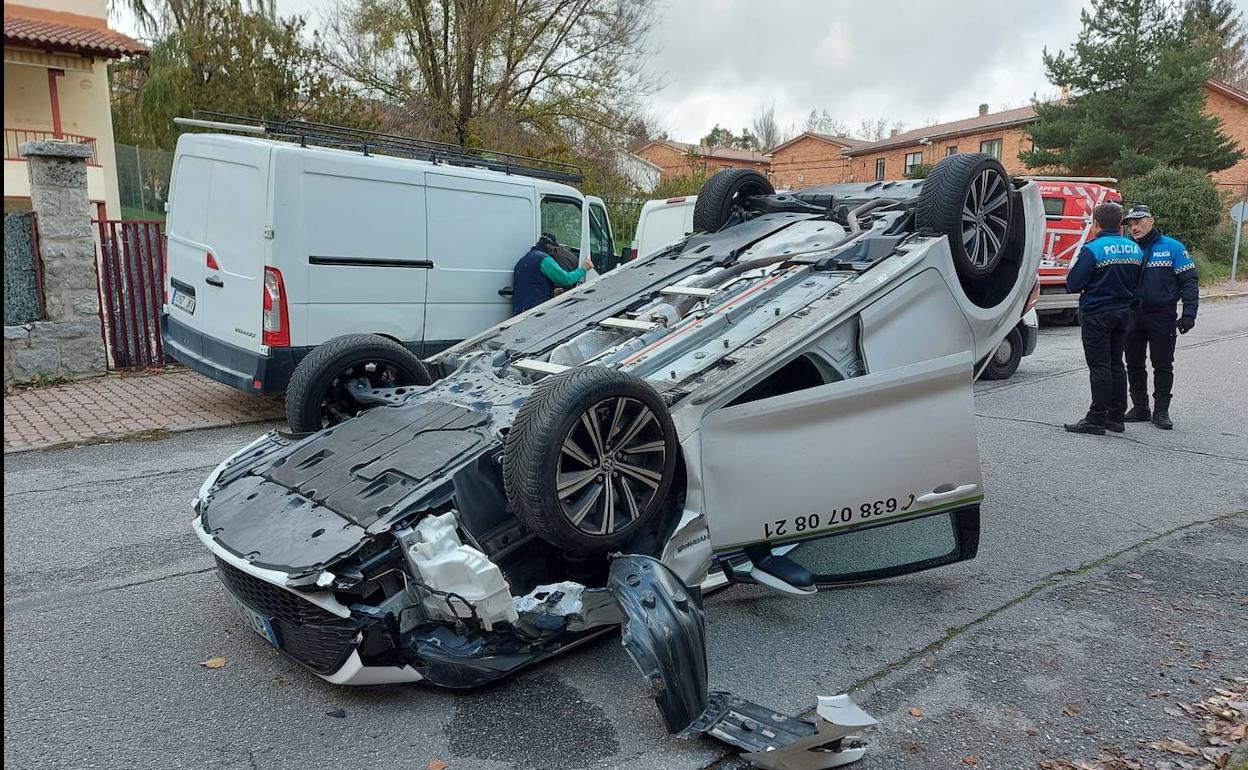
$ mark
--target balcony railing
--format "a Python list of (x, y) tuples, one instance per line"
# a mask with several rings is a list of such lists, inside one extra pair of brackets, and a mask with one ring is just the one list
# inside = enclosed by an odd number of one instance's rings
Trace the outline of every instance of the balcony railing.
[(59, 140), (89, 145), (91, 154), (87, 161), (88, 165), (100, 166), (98, 157), (96, 139), (92, 137), (62, 132), (59, 136), (51, 131), (16, 129), (4, 128), (4, 160), (25, 160), (19, 149), (24, 142), (36, 141)]

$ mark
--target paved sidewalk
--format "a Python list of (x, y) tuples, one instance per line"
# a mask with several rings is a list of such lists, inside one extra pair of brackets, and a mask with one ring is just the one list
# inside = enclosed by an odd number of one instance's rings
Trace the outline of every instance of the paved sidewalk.
[(1248, 296), (1248, 281), (1242, 277), (1233, 284), (1228, 280), (1201, 286), (1199, 298), (1203, 301), (1217, 301)]
[(120, 437), (148, 431), (178, 431), (263, 421), (283, 418), (283, 401), (279, 398), (250, 396), (183, 368), (146, 373), (111, 374), (61, 385), (19, 390), (3, 398), (5, 454), (57, 445)]

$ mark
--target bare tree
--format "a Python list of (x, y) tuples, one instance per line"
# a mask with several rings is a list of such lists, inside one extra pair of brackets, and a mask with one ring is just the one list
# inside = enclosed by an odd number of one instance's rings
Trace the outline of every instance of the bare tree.
[(782, 144), (792, 137), (793, 132), (792, 127), (785, 129), (780, 126), (775, 117), (775, 102), (769, 105), (760, 105), (757, 113), (752, 122), (752, 134), (755, 139), (760, 151), (766, 152)]
[(861, 121), (857, 135), (861, 139), (872, 142), (882, 140), (903, 130), (906, 125), (901, 121), (890, 121), (884, 117), (879, 118), (865, 118)]
[(849, 136), (851, 132), (848, 126), (839, 120), (835, 119), (826, 109), (820, 110), (812, 109), (804, 124), (804, 131), (836, 136)]
[(330, 61), (341, 73), (377, 99), (402, 106), (403, 122), (463, 145), (490, 144), (532, 151), (531, 145), (597, 143), (605, 133), (623, 145), (628, 125), (651, 84), (642, 67), (642, 46), (653, 24), (653, 0), (348, 0), (330, 22), (329, 39), (335, 49)]
[(278, 18), (276, 11), (276, 0), (113, 0), (117, 5), (127, 8), (134, 16), (141, 31), (153, 37), (163, 38), (172, 33), (191, 33), (203, 31), (212, 19), (222, 13), (232, 12), (236, 14), (255, 14), (276, 22)]

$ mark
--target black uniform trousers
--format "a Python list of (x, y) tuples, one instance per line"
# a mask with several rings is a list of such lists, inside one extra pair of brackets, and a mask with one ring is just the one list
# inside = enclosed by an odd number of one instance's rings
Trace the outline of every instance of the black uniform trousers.
[(1082, 341), (1086, 360), (1089, 370), (1092, 402), (1086, 418), (1089, 423), (1104, 426), (1108, 420), (1121, 421), (1127, 406), (1127, 379), (1123, 363), (1124, 345), (1132, 313), (1129, 308), (1115, 309), (1080, 315)]
[(1177, 310), (1175, 306), (1158, 310), (1138, 310), (1133, 313), (1132, 323), (1125, 340), (1125, 359), (1131, 400), (1134, 405), (1149, 407), (1147, 363), (1151, 362), (1153, 370), (1153, 387), (1156, 409), (1168, 409), (1171, 400), (1174, 377), (1173, 363), (1177, 336)]

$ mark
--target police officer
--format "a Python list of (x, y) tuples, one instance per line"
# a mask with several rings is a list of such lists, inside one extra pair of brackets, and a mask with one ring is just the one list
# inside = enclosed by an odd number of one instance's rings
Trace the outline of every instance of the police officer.
[(536, 244), (516, 263), (513, 276), (513, 314), (519, 314), (552, 298), (556, 287), (571, 288), (584, 279), (593, 263), (586, 257), (578, 268), (567, 270), (560, 265), (556, 258), (559, 247), (553, 235), (544, 232)]
[[(1124, 419), (1129, 422), (1152, 422), (1156, 427), (1168, 430), (1174, 428), (1169, 413), (1174, 375), (1173, 363), (1177, 331), (1185, 334), (1194, 327), (1199, 295), (1199, 282), (1196, 266), (1182, 243), (1164, 234), (1154, 226), (1154, 217), (1146, 205), (1136, 205), (1127, 213), (1126, 220), (1134, 239), (1144, 252), (1144, 268), (1137, 294), (1137, 303), (1125, 344), (1125, 357), (1132, 407)], [(1146, 361), (1152, 362), (1154, 387), (1153, 408), (1150, 412)], [(1181, 297), (1183, 306), (1182, 316), (1177, 314), (1177, 304)]]
[(1064, 425), (1066, 431), (1103, 435), (1108, 430), (1122, 432), (1127, 399), (1127, 382), (1123, 362), (1124, 341), (1130, 321), (1135, 291), (1139, 278), (1143, 254), (1139, 246), (1120, 232), (1124, 209), (1117, 203), (1102, 203), (1093, 210), (1093, 236), (1080, 250), (1068, 273), (1067, 288), (1069, 292), (1080, 292), (1079, 307), (1082, 341), (1090, 376), (1092, 402), (1086, 416), (1076, 423)]

